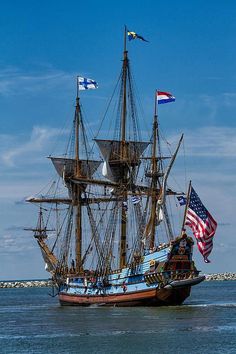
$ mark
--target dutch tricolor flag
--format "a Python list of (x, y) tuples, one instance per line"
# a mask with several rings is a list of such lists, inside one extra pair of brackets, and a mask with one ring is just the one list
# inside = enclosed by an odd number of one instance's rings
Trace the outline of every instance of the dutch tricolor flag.
[(167, 92), (157, 91), (157, 98), (158, 104), (162, 104), (166, 103), (173, 102), (175, 101), (175, 97), (170, 93)]

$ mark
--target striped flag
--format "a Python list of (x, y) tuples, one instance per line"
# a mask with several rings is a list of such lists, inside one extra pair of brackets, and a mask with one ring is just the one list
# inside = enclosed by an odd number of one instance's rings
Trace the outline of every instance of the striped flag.
[(157, 91), (156, 96), (157, 94), (157, 98), (158, 104), (162, 104), (166, 103), (173, 102), (175, 101), (175, 97), (170, 93), (161, 91)]
[(208, 257), (211, 252), (213, 248), (213, 237), (215, 233), (217, 227), (217, 223), (202, 203), (195, 190), (191, 187), (190, 193), (190, 197), (186, 215), (185, 225), (191, 228), (195, 237), (197, 241), (197, 245), (199, 250), (203, 256), (206, 263), (210, 263)]
[(134, 205), (138, 204), (141, 200), (139, 196), (134, 195), (134, 196), (131, 197), (132, 202)]

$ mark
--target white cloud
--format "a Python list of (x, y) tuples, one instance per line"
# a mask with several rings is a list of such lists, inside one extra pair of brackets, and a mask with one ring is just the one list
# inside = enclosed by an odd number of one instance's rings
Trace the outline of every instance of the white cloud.
[(38, 153), (40, 152), (43, 157), (43, 150), (48, 156), (48, 152), (47, 150), (55, 137), (62, 136), (61, 130), (55, 128), (43, 127), (35, 126), (33, 129), (28, 141), (23, 137), (0, 135), (0, 138), (2, 141), (0, 148), (1, 155), (0, 156), (0, 160), (3, 165), (10, 167), (12, 167), (21, 162), (24, 157), (25, 161), (24, 164), (31, 155), (31, 163), (36, 163), (39, 157)]
[[(0, 135), (0, 161), (2, 168), (0, 175), (2, 180), (0, 188), (4, 196), (11, 195), (23, 196), (36, 191), (33, 187), (40, 184), (40, 180), (45, 181), (48, 177), (49, 173), (53, 174), (54, 169), (50, 166), (49, 161), (44, 157), (49, 155), (52, 151), (52, 146), (56, 146), (54, 142), (60, 137), (60, 141), (64, 139), (67, 132), (62, 132), (55, 128), (35, 126), (28, 137), (22, 136)], [(183, 173), (178, 166), (182, 164), (184, 157), (186, 164), (186, 168), (191, 173), (190, 177), (195, 179), (201, 186), (203, 182), (207, 185), (211, 184), (215, 188), (223, 184), (225, 190), (230, 189), (235, 183), (235, 167), (230, 161), (235, 157), (236, 147), (236, 128), (220, 127), (206, 127), (193, 130), (185, 131), (184, 148), (181, 148), (174, 169), (177, 176)], [(172, 135), (167, 139), (171, 144), (171, 149), (173, 152), (180, 136)], [(9, 184), (9, 179), (13, 182)]]
[[(221, 127), (210, 126), (192, 130), (185, 130), (184, 139), (184, 144), (186, 151), (187, 156), (209, 157), (222, 158), (235, 158), (236, 154), (236, 128), (232, 127)], [(170, 141), (178, 141), (176, 135), (174, 135), (169, 138)]]
[(46, 158), (55, 148), (55, 141), (60, 140), (60, 150), (64, 145), (64, 140), (68, 133), (66, 130), (62, 131), (55, 128), (35, 126), (32, 130), (31, 134), (27, 136), (0, 135), (0, 162), (1, 166), (0, 177), (0, 198), (10, 198), (15, 201), (19, 201), (30, 195), (34, 194), (42, 190), (42, 187), (49, 188), (49, 182), (57, 179), (58, 176), (50, 161)]
[(236, 104), (236, 93), (224, 93), (223, 96), (223, 101), (226, 106), (230, 107), (234, 107)]
[(35, 94), (46, 89), (54, 89), (57, 87), (63, 87), (64, 90), (66, 85), (71, 85), (72, 78), (76, 77), (76, 73), (67, 73), (63, 71), (57, 70), (52, 68), (43, 73), (37, 72), (26, 73), (21, 71), (17, 68), (11, 67), (0, 69), (0, 95), (6, 96), (13, 95)]
[(27, 235), (23, 237), (19, 237), (19, 234), (13, 236), (12, 234), (4, 234), (1, 238), (1, 247), (0, 254), (4, 254), (5, 255), (9, 253), (21, 253), (21, 251), (24, 255), (26, 252), (31, 250), (35, 248), (33, 242), (29, 242), (29, 237), (28, 239)]

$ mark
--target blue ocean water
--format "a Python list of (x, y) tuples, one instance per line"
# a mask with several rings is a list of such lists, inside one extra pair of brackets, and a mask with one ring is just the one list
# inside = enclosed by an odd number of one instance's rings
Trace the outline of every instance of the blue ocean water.
[(0, 353), (12, 354), (17, 353), (51, 354), (93, 353), (105, 354), (126, 353), (188, 354), (193, 353), (209, 354), (236, 353), (236, 281), (211, 282), (204, 282), (192, 288), (192, 293), (183, 306), (157, 308), (153, 307), (119, 308), (91, 307), (87, 308), (71, 307), (60, 307), (57, 298), (47, 295), (52, 289), (46, 288), (0, 289)]

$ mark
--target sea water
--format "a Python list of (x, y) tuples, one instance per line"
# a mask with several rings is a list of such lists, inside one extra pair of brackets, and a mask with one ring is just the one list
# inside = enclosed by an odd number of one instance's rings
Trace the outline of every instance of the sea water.
[(52, 297), (50, 288), (0, 289), (0, 352), (9, 354), (18, 353), (55, 353), (59, 354), (66, 353), (134, 353), (187, 354), (194, 353), (209, 354), (236, 353), (236, 281), (213, 281), (211, 282), (204, 282), (192, 288), (192, 293), (182, 306), (168, 307), (135, 307), (131, 308), (103, 307), (94, 306), (85, 308), (75, 307), (60, 307), (57, 297)]

